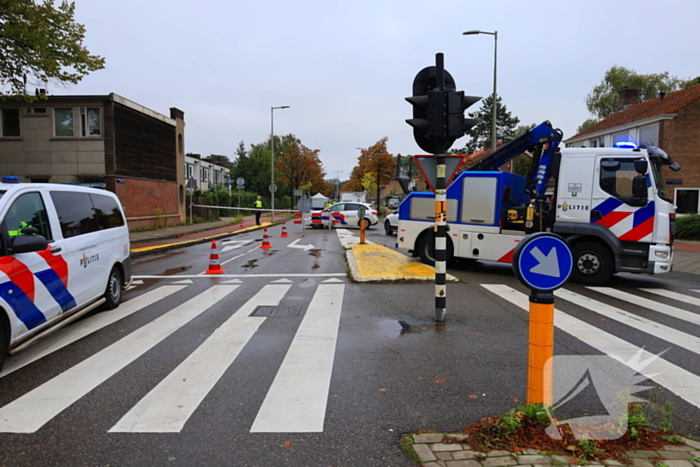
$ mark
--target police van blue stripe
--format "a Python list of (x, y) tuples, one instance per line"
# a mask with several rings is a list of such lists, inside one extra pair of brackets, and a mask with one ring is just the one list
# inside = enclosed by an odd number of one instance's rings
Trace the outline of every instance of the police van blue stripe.
[(616, 209), (624, 203), (614, 198), (608, 198), (608, 199), (599, 204), (592, 209), (601, 212), (602, 216), (604, 217)]
[(19, 319), (23, 322), (26, 327), (30, 330), (46, 322), (46, 318), (43, 314), (20, 288), (10, 281), (0, 284), (0, 295), (9, 305)]
[(654, 216), (655, 209), (654, 202), (650, 202), (647, 206), (641, 208), (636, 211), (633, 216), (633, 228), (641, 224), (646, 221), (650, 218)]
[(48, 269), (36, 273), (35, 276), (42, 282), (56, 302), (60, 305), (62, 311), (70, 310), (76, 306), (76, 302), (74, 298), (70, 293), (54, 270), (52, 269)]

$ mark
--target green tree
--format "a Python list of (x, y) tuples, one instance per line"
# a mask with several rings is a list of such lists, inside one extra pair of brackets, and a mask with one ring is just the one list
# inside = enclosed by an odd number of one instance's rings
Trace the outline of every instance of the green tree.
[[(530, 167), (532, 161), (531, 157), (525, 154), (520, 154), (512, 160), (511, 168), (512, 173), (524, 176), (526, 175)], [(521, 136), (536, 126), (534, 123), (529, 125), (519, 125), (516, 129), (514, 133), (513, 139), (517, 138)]]
[(577, 134), (582, 132), (586, 130), (600, 121), (599, 119), (595, 118), (590, 118), (586, 120), (577, 128)]
[(0, 97), (10, 96), (31, 101), (37, 98), (26, 93), (26, 81), (34, 85), (44, 82), (56, 82), (62, 84), (75, 84), (91, 72), (104, 68), (105, 58), (91, 54), (83, 44), (86, 28), (74, 20), (75, 3), (64, 0), (54, 6), (55, 0), (0, 0)]
[[(493, 96), (491, 95), (482, 100), (482, 106), (475, 112), (469, 113), (469, 118), (477, 119), (478, 123), (465, 134), (472, 139), (462, 149), (452, 150), (450, 153), (462, 154), (469, 155), (484, 147), (486, 142), (491, 141), (492, 135)], [(514, 137), (515, 130), (520, 121), (518, 117), (514, 117), (507, 109), (503, 103), (501, 97), (497, 95), (496, 104), (497, 142), (505, 143), (511, 141)]]
[(602, 81), (588, 94), (585, 100), (587, 108), (596, 119), (601, 120), (608, 117), (619, 110), (619, 93), (625, 86), (639, 90), (639, 101), (642, 102), (657, 97), (660, 91), (668, 93), (685, 88), (695, 83), (696, 79), (686, 79), (670, 76), (668, 72), (644, 74), (640, 74), (625, 67), (615, 65), (606, 71)]

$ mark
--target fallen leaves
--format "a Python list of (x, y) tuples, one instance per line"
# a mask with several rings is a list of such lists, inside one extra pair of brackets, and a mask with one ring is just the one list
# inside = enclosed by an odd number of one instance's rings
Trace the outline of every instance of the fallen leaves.
[(291, 440), (288, 440), (284, 442), (282, 446), (285, 449), (290, 449), (292, 444)]

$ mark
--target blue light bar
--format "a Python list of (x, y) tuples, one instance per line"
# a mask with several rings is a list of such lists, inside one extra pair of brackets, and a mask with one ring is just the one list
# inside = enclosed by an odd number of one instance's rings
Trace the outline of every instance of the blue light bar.
[(2, 183), (19, 183), (19, 178), (14, 176), (4, 176), (2, 179)]
[(615, 142), (614, 147), (618, 148), (622, 148), (637, 149), (637, 145), (633, 142), (624, 141), (620, 141), (616, 143)]

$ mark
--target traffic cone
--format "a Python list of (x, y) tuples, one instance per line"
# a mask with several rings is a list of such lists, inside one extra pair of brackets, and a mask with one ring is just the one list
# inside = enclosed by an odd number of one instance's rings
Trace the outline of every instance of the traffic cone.
[(263, 241), (261, 246), (259, 247), (262, 248), (272, 248), (271, 244), (269, 243), (268, 238), (269, 238), (267, 234), (267, 228), (265, 225), (264, 230)]
[(217, 246), (215, 240), (212, 240), (210, 259), (208, 270), (204, 274), (223, 274), (224, 270), (221, 268), (219, 258)]
[(242, 216), (240, 226), (241, 229), (245, 228), (244, 224), (244, 220)]
[(287, 237), (289, 236), (287, 232), (286, 226), (286, 222), (283, 221), (282, 229), (282, 233), (281, 233), (280, 237)]

